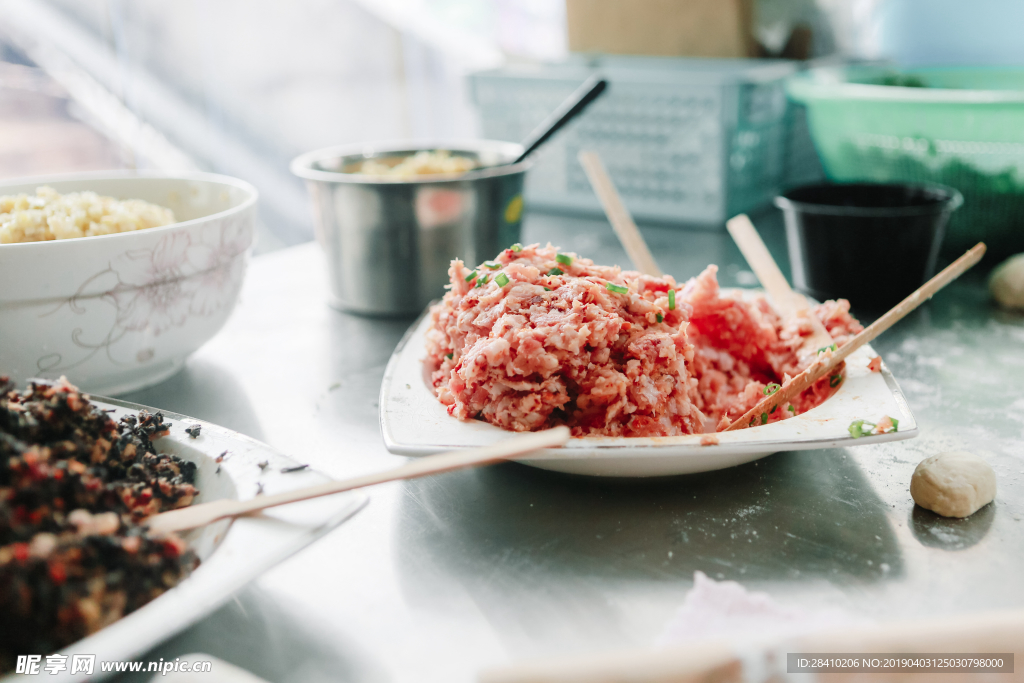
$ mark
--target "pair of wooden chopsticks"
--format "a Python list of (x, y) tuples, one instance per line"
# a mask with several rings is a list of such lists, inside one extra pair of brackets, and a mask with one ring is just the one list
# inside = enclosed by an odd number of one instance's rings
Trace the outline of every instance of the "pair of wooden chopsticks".
[[(805, 359), (814, 354), (806, 368), (729, 425), (724, 431), (732, 431), (761, 423), (763, 418), (822, 378), (833, 373), (848, 356), (881, 334), (981, 260), (986, 250), (984, 243), (978, 244), (860, 333), (833, 352), (827, 350), (819, 354), (818, 350), (831, 346), (832, 340), (825, 328), (810, 311), (806, 299), (793, 291), (747, 217), (741, 214), (728, 222), (727, 227), (750, 265), (784, 317), (805, 317), (815, 331), (803, 344), (797, 355)], [(636, 225), (618, 194), (596, 152), (581, 151), (579, 159), (612, 225), (635, 266), (644, 273), (660, 277), (661, 273)]]
[[(727, 228), (762, 285), (774, 301), (776, 308), (784, 319), (805, 318), (814, 331), (798, 352), (800, 359), (809, 355), (807, 350), (830, 346), (834, 342), (821, 323), (810, 311), (806, 298), (793, 290), (747, 216), (742, 214), (727, 222)], [(597, 153), (590, 151), (580, 151), (579, 160), (614, 230), (634, 265), (639, 271), (660, 278), (662, 273), (644, 239), (621, 199)]]

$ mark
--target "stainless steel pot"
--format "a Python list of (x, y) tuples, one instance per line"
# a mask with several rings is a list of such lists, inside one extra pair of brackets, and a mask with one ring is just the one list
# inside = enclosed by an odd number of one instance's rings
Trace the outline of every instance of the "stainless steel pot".
[[(327, 148), (300, 155), (291, 164), (292, 172), (305, 179), (312, 197), (317, 238), (327, 255), (334, 305), (345, 310), (372, 315), (402, 315), (420, 312), (427, 303), (443, 294), (451, 259), (460, 258), (471, 266), (494, 257), (500, 250), (519, 240), (523, 204), (522, 193), (524, 176), (531, 162), (508, 165), (524, 150), (520, 144), (491, 141), (453, 143), (360, 145)], [(367, 158), (402, 158), (422, 150), (449, 150), (453, 155), (473, 157), (481, 168), (459, 175), (394, 179), (362, 175), (356, 172)]]

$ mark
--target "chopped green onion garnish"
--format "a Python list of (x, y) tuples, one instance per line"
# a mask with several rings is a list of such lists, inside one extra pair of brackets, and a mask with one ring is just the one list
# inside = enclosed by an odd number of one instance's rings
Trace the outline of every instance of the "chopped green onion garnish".
[(453, 352), (452, 352), (448, 354), (447, 353), (446, 358), (450, 360), (453, 359)]
[(567, 265), (571, 265), (574, 259), (570, 256), (559, 253), (556, 256), (556, 261), (562, 264)]
[[(875, 423), (872, 423), (865, 420), (855, 420), (849, 425), (848, 430), (852, 438), (861, 438), (859, 437), (870, 435), (872, 431), (876, 426)], [(864, 427), (865, 425), (870, 425), (866, 430)]]
[(778, 407), (777, 403), (775, 406), (773, 406), (770, 412), (770, 414), (774, 414)]
[(550, 276), (562, 275), (564, 272), (558, 268), (556, 267), (550, 270), (547, 274)]
[(503, 287), (509, 283), (509, 278), (503, 273), (499, 273), (495, 278), (495, 282), (499, 287)]
[(837, 346), (834, 342), (832, 345), (820, 348), (817, 352), (819, 354), (827, 350), (830, 350), (834, 352), (837, 351)]
[(842, 380), (842, 375), (837, 374), (830, 377), (829, 384), (830, 388), (834, 388), (838, 386)]
[(519, 252), (523, 249), (522, 248), (521, 244), (517, 243), (513, 244), (510, 248), (513, 252)]
[(893, 427), (892, 432), (897, 432), (898, 428), (899, 420), (891, 417), (889, 418), (892, 423)]
[(475, 271), (471, 271), (465, 278), (465, 281), (468, 282), (472, 281), (473, 279), (477, 277), (477, 271), (473, 270)]
[(661, 313), (657, 313), (659, 314), (656, 314), (656, 319), (658, 323), (664, 322), (663, 321), (663, 316)]
[(795, 407), (791, 404), (787, 406), (787, 410), (788, 410), (795, 415), (796, 411)]
[(549, 291), (549, 292), (553, 290), (549, 289), (551, 288), (545, 287), (544, 288), (545, 291)]
[(761, 423), (762, 425), (767, 423), (768, 419), (768, 414), (763, 412), (761, 415)]
[(501, 268), (501, 264), (497, 262), (493, 261), (485, 261), (483, 265), (492, 270), (497, 270)]
[(628, 287), (614, 284), (610, 282), (606, 283), (606, 290), (616, 293), (623, 294), (628, 294)]
[(668, 306), (669, 310), (675, 310), (675, 290), (671, 288), (668, 292)]
[(485, 274), (480, 278), (478, 278), (477, 282), (474, 288), (476, 287), (480, 287), (487, 284), (489, 280), (489, 276)]
[(778, 391), (782, 387), (778, 383), (770, 382), (763, 390), (763, 395), (767, 396), (773, 394)]

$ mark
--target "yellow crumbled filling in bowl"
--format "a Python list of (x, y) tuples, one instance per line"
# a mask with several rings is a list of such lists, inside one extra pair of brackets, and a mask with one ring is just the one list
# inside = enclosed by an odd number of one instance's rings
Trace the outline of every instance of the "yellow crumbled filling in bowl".
[(62, 195), (49, 186), (38, 187), (34, 195), (23, 194), (0, 196), (0, 244), (31, 242), (76, 238), (133, 231), (176, 223), (172, 210), (138, 199), (119, 200), (111, 197), (101, 196), (94, 192), (79, 192)]
[(383, 160), (370, 159), (362, 163), (358, 172), (364, 175), (378, 176), (398, 179), (405, 178), (410, 178), (423, 175), (445, 175), (465, 173), (476, 168), (477, 164), (474, 159), (461, 156), (454, 156), (446, 150), (429, 151), (425, 150), (403, 158), (397, 165), (390, 164)]

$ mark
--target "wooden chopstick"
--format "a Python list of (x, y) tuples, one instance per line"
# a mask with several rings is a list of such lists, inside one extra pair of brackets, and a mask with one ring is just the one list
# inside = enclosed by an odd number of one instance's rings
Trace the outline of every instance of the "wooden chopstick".
[[(975, 653), (982, 658), (988, 653), (1024, 653), (1024, 611), (1014, 610), (948, 618), (906, 621), (859, 627), (849, 627), (783, 640), (769, 638), (755, 645), (715, 640), (655, 650), (651, 649), (558, 659), (545, 662), (523, 663), (482, 671), (477, 683), (708, 683), (765, 683), (782, 680), (787, 672), (786, 653)], [(811, 675), (814, 680), (830, 683), (853, 683), (868, 680), (888, 683), (931, 680), (922, 673), (835, 673)], [(975, 683), (994, 680), (1023, 681), (1024, 671), (1015, 663), (1015, 674), (959, 673), (954, 680)]]
[(597, 152), (583, 150), (579, 152), (578, 158), (614, 230), (636, 269), (645, 274), (662, 278), (662, 273), (645, 241), (610, 178)]
[(807, 298), (793, 290), (747, 215), (740, 214), (727, 221), (726, 226), (747, 262), (773, 301), (781, 316), (787, 321), (806, 319), (812, 330), (812, 334), (803, 340), (797, 352), (797, 358), (803, 360), (812, 356), (818, 349), (832, 345), (834, 341), (824, 325), (811, 310)]
[(794, 315), (802, 308), (807, 308), (806, 299), (794, 292), (750, 220), (745, 214), (740, 214), (727, 221), (726, 226), (747, 262), (762, 285), (771, 297), (778, 311), (785, 317)]
[(541, 449), (563, 445), (570, 438), (570, 429), (560, 426), (544, 431), (517, 435), (493, 445), (448, 452), (423, 458), (391, 470), (313, 486), (268, 496), (260, 496), (244, 501), (225, 499), (165, 512), (148, 518), (144, 523), (152, 533), (166, 533), (199, 527), (221, 519), (252, 513), (271, 507), (392, 481), (410, 479), (489, 463)]
[(732, 431), (765, 422), (760, 416), (770, 415), (775, 408), (780, 408), (792, 398), (832, 371), (852, 353), (878, 336), (930, 298), (937, 292), (977, 263), (984, 255), (986, 248), (984, 242), (978, 244), (842, 346), (835, 352), (825, 351), (802, 372), (773, 393), (760, 401), (744, 415), (731, 423), (724, 431)]

